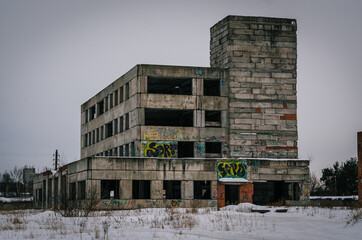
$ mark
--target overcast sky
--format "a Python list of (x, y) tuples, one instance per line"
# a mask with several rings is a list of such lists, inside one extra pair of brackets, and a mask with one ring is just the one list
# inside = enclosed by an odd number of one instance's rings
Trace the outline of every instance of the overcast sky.
[(311, 159), (311, 170), (320, 174), (321, 169), (330, 166), (336, 161), (344, 161), (356, 155), (356, 131), (362, 131), (362, 13), (362, 0), (309, 0), (297, 1), (290, 0), (184, 1), (109, 1), (71, 0), (67, 1), (33, 0), (0, 0), (0, 172), (19, 166), (32, 165), (41, 170), (46, 166), (51, 166), (54, 152), (58, 149), (64, 164), (80, 159), (80, 105), (86, 101), (137, 64), (153, 64), (199, 66), (209, 66), (209, 28), (228, 15), (283, 17), (297, 19), (298, 63), (297, 87), (299, 143), (299, 159)]

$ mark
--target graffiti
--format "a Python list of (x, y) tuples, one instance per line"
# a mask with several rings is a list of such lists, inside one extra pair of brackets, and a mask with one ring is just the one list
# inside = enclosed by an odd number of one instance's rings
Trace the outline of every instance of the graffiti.
[(196, 129), (192, 128), (176, 127), (161, 127), (153, 126), (151, 127), (143, 127), (142, 130), (142, 134), (143, 140), (147, 140), (160, 141), (166, 139), (176, 141), (186, 141), (191, 140), (196, 138), (198, 133)]
[(247, 174), (247, 167), (245, 162), (239, 161), (223, 161), (218, 163), (217, 164), (217, 174), (219, 178), (246, 178)]
[(217, 199), (217, 185), (216, 184), (212, 184), (212, 194), (211, 198), (213, 199)]
[(180, 206), (182, 202), (182, 200), (172, 200), (171, 203), (171, 207), (180, 207)]
[(204, 156), (205, 154), (205, 144), (203, 143), (197, 143), (196, 146), (196, 150), (198, 154), (196, 155), (200, 156)]
[(203, 73), (203, 72), (202, 68), (196, 68), (196, 75), (202, 75)]
[(144, 156), (147, 157), (176, 157), (177, 153), (177, 146), (178, 146), (176, 142), (164, 142), (160, 143), (151, 141), (149, 142), (142, 143), (144, 150)]
[(106, 208), (119, 209), (131, 209), (136, 208), (136, 201), (134, 200), (122, 200), (112, 199), (110, 200), (103, 200), (101, 203), (102, 206)]
[(216, 207), (217, 205), (217, 201), (215, 200), (213, 200), (209, 202), (209, 207)]

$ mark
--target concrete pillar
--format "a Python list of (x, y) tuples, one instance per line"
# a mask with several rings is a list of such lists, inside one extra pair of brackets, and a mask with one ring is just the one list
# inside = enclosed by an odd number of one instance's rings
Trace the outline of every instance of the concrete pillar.
[(190, 200), (194, 199), (194, 186), (193, 181), (182, 181), (183, 184), (182, 199)]
[(120, 183), (120, 199), (129, 200), (127, 199), (132, 199), (132, 180), (121, 180)]
[(225, 185), (223, 185), (219, 183), (218, 182), (217, 189), (217, 204), (218, 208), (221, 208), (225, 206)]
[(253, 203), (252, 197), (254, 192), (254, 188), (252, 183), (243, 183), (243, 184), (239, 186), (239, 203)]
[(359, 203), (362, 207), (362, 132), (358, 132), (357, 137), (357, 143), (358, 165), (358, 189)]
[(195, 142), (195, 146), (194, 153), (195, 158), (204, 158), (206, 154), (205, 151), (205, 142)]
[(151, 181), (151, 199), (163, 199), (163, 181)]

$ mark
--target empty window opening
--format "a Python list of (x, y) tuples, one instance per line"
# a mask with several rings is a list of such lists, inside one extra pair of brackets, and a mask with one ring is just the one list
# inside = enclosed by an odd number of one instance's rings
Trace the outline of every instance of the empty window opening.
[(101, 199), (119, 199), (119, 180), (101, 180)]
[(96, 141), (99, 142), (100, 141), (99, 134), (99, 128), (97, 128), (96, 131)]
[(110, 106), (109, 107), (110, 109), (113, 108), (113, 94), (110, 94), (109, 97), (109, 102)]
[(191, 110), (176, 110), (154, 109), (147, 109), (149, 108), (145, 109), (145, 125), (148, 126), (177, 126), (192, 127), (193, 125), (193, 111)]
[(164, 78), (148, 77), (147, 84), (148, 93), (164, 94), (185, 95), (192, 95), (192, 78)]
[(67, 187), (67, 182), (66, 175), (62, 175), (64, 176), (61, 176), (61, 187), (60, 194), (61, 192), (60, 199), (60, 200), (62, 204), (67, 201), (65, 201), (67, 195), (66, 192), (67, 192), (66, 185)]
[(163, 181), (163, 183), (164, 197), (167, 199), (181, 199), (181, 181)]
[(97, 116), (98, 116), (104, 113), (104, 100), (101, 101), (97, 103)]
[(178, 142), (178, 158), (190, 158), (194, 157), (194, 143), (192, 142), (185, 142), (181, 141), (183, 142)]
[(124, 125), (123, 120), (123, 116), (119, 118), (120, 128), (119, 132), (123, 132), (124, 131), (124, 127), (123, 123)]
[(104, 127), (102, 126), (99, 128), (101, 129), (101, 133), (100, 140), (103, 140), (104, 138)]
[(209, 181), (194, 181), (194, 199), (211, 199), (211, 182)]
[(204, 95), (207, 96), (220, 96), (220, 82), (221, 81), (217, 80), (204, 79)]
[(72, 200), (76, 200), (76, 184), (74, 181), (73, 183), (69, 183), (69, 199)]
[(114, 134), (117, 134), (118, 132), (118, 119), (115, 119), (114, 122)]
[(42, 191), (43, 195), (42, 200), (45, 201), (46, 201), (46, 180), (43, 180), (42, 190), (43, 189)]
[(123, 150), (123, 146), (120, 146), (119, 149), (119, 156), (124, 156)]
[(300, 198), (301, 189), (299, 183), (286, 183), (283, 181), (268, 181), (265, 183), (254, 183), (253, 203), (263, 205), (278, 203), (285, 204), (285, 200), (299, 200)]
[(119, 101), (118, 96), (118, 90), (119, 89), (115, 90), (114, 95), (115, 103), (114, 101), (114, 106), (118, 105)]
[(85, 181), (79, 181), (78, 183), (77, 181), (78, 187), (78, 199), (80, 200), (84, 200), (85, 198), (85, 193), (86, 187), (85, 189), (86, 184), (85, 186)]
[(133, 180), (132, 183), (132, 198), (135, 199), (150, 199), (150, 180)]
[(91, 139), (91, 132), (89, 132), (88, 135), (88, 145), (91, 145), (92, 144)]
[(124, 94), (123, 85), (120, 89), (119, 93), (120, 95), (120, 102), (121, 104), (124, 100)]
[(58, 177), (55, 177), (54, 180), (54, 203), (57, 204), (58, 202), (58, 193), (59, 195), (58, 188)]
[(89, 120), (91, 120), (95, 118), (96, 116), (96, 109), (95, 105), (93, 106), (89, 109)]
[(109, 108), (108, 96), (104, 98), (104, 110), (105, 112), (109, 110), (108, 106)]
[(128, 130), (130, 126), (129, 125), (129, 113), (127, 113), (127, 115), (126, 113), (124, 117), (125, 119), (125, 130)]
[(92, 144), (95, 144), (95, 130), (93, 130), (92, 133)]
[(105, 151), (104, 154), (104, 156), (108, 156), (108, 151)]
[(221, 157), (221, 143), (219, 142), (205, 142), (205, 149), (206, 157)]
[(48, 206), (51, 204), (52, 200), (52, 179), (49, 179), (48, 182), (48, 190), (47, 188), (48, 192), (47, 190), (48, 195), (47, 196), (47, 200)]
[(205, 127), (221, 127), (221, 111), (205, 111)]
[(114, 148), (113, 150), (113, 154), (111, 155), (115, 156), (118, 156), (117, 149), (118, 148)]
[(107, 123), (105, 126), (106, 131), (105, 129), (106, 136), (104, 137), (106, 138), (111, 137), (113, 132), (112, 122), (109, 122), (111, 123)]
[(125, 100), (127, 100), (128, 99), (130, 95), (129, 92), (129, 83), (126, 83), (125, 86)]
[(125, 148), (124, 146), (125, 150), (125, 156), (129, 156), (129, 144), (125, 144)]
[(225, 205), (235, 205), (239, 204), (239, 195), (238, 197), (239, 189), (239, 185), (225, 185)]
[(131, 142), (130, 148), (131, 147), (130, 153), (132, 157), (135, 157), (136, 155), (135, 142)]
[(87, 135), (86, 133), (83, 137), (84, 141), (83, 146), (86, 147), (87, 147), (87, 143), (88, 139), (87, 140)]

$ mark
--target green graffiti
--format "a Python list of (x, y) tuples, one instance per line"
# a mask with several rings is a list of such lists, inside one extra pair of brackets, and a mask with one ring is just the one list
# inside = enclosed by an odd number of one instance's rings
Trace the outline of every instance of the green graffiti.
[(216, 168), (218, 177), (221, 178), (246, 178), (247, 176), (247, 167), (245, 162), (239, 161), (223, 161), (217, 163), (217, 167)]

